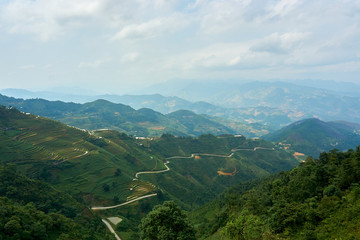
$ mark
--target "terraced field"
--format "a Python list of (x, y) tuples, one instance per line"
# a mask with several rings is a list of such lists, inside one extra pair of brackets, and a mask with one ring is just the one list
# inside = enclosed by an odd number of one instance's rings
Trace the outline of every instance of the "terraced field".
[[(166, 135), (156, 139), (136, 139), (119, 132), (110, 130), (93, 131), (89, 132), (70, 127), (55, 121), (32, 115), (26, 115), (14, 109), (5, 109), (0, 107), (0, 145), (0, 163), (15, 163), (20, 171), (33, 178), (42, 179), (62, 190), (81, 198), (90, 206), (102, 206), (109, 210), (100, 212), (102, 217), (120, 217), (124, 219), (115, 230), (125, 236), (131, 236), (124, 239), (135, 239), (138, 224), (143, 216), (154, 206), (164, 200), (174, 200), (185, 209), (204, 204), (204, 199), (211, 199), (226, 188), (239, 181), (244, 181), (285, 169), (290, 168), (296, 164), (289, 154), (272, 149), (272, 143), (248, 140), (242, 137), (226, 136), (216, 137), (212, 135), (207, 135), (196, 138), (175, 137), (171, 135)], [(236, 168), (238, 172), (235, 176), (219, 176), (218, 171), (231, 172)], [(123, 207), (114, 209), (118, 204)], [(137, 199), (146, 199), (139, 202)]]

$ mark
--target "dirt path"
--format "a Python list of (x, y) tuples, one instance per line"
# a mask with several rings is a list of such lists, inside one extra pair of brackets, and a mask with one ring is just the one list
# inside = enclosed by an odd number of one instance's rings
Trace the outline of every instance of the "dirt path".
[(260, 147), (256, 147), (252, 149), (234, 149), (230, 150), (233, 152), (240, 151), (253, 151), (255, 152), (257, 150), (268, 150), (275, 151), (275, 148), (268, 148)]
[(220, 155), (216, 154), (200, 153), (192, 153), (194, 154), (190, 154), (192, 155), (188, 157), (180, 156), (176, 156), (165, 158), (166, 159), (190, 159), (195, 157), (196, 156), (209, 156), (222, 157), (227, 158), (232, 157), (234, 153), (232, 153), (228, 155)]
[(135, 175), (135, 179), (138, 179), (138, 176), (141, 174), (156, 174), (169, 171), (171, 169), (166, 165), (171, 162), (168, 161), (165, 163), (164, 164), (166, 168), (165, 170), (161, 170), (147, 171), (137, 172)]
[(110, 231), (110, 232), (114, 234), (116, 239), (119, 240), (121, 240), (121, 238), (120, 238), (112, 227), (111, 225), (107, 220), (103, 219), (102, 218), (102, 222), (107, 226)]
[(151, 194), (140, 197), (137, 198), (120, 204), (111, 206), (103, 207), (99, 206), (101, 207), (91, 207), (92, 210), (103, 210), (115, 208), (126, 205), (139, 200), (146, 198), (152, 197), (158, 195), (155, 193), (153, 194)]

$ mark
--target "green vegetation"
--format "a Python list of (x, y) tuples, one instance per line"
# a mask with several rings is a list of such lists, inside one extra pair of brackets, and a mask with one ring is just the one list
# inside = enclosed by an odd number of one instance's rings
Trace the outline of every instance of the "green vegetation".
[(0, 239), (56, 239), (60, 240), (81, 239), (112, 239), (105, 228), (99, 217), (95, 215), (86, 208), (84, 204), (79, 202), (67, 194), (56, 190), (48, 184), (41, 181), (32, 180), (16, 172), (15, 166), (8, 166), (0, 169)]
[[(114, 227), (121, 237), (125, 239), (138, 239), (138, 226), (142, 218), (156, 205), (166, 200), (174, 200), (178, 205), (187, 210), (202, 205), (230, 186), (256, 178), (291, 168), (298, 163), (292, 156), (284, 151), (279, 151), (269, 142), (230, 135), (203, 135), (196, 138), (188, 137), (176, 137), (165, 133), (161, 138), (151, 138), (137, 139), (116, 131), (109, 130), (93, 131), (89, 132), (70, 127), (58, 122), (30, 114), (26, 114), (12, 108), (0, 107), (0, 164), (14, 164), (20, 172), (31, 178), (45, 181), (60, 190), (68, 193), (72, 196), (90, 206), (108, 206), (124, 202), (148, 194), (157, 193), (159, 196), (138, 201), (124, 207), (99, 212), (103, 218), (117, 216), (123, 219), (121, 223)], [(171, 170), (160, 174), (141, 174), (137, 180), (133, 180), (136, 172), (164, 170), (166, 160)], [(255, 150), (255, 146), (265, 148)], [(221, 175), (218, 171), (225, 174)]]
[[(248, 140), (243, 137), (236, 137), (229, 135), (216, 137), (212, 135), (203, 135), (197, 138), (181, 137), (176, 138), (171, 135), (163, 135), (161, 138), (151, 141), (149, 151), (161, 153), (165, 157), (169, 157), (171, 171), (164, 174), (155, 174), (142, 176), (143, 179), (153, 183), (160, 188), (165, 190), (169, 197), (174, 200), (185, 209), (189, 209), (203, 204), (223, 191), (228, 187), (233, 185), (241, 181), (247, 181), (256, 178), (270, 175), (277, 172), (290, 169), (299, 164), (291, 155), (283, 151), (272, 150), (273, 144), (260, 140)], [(234, 176), (224, 176), (219, 174), (218, 171), (230, 173), (235, 172)], [(261, 147), (268, 148), (271, 150), (260, 150), (252, 151), (256, 147)], [(243, 151), (231, 151), (236, 149), (246, 149)], [(192, 153), (194, 156), (190, 157)], [(180, 158), (173, 158), (177, 156)]]
[(340, 152), (333, 150), (328, 153), (322, 153), (318, 159), (309, 158), (299, 166), (288, 172), (282, 172), (275, 176), (239, 185), (228, 190), (211, 203), (192, 213), (191, 218), (196, 224), (199, 238), (204, 239), (360, 239), (360, 225), (360, 147), (357, 147), (356, 151), (350, 150), (346, 152)]
[(216, 134), (236, 134), (237, 132), (233, 129), (194, 113), (187, 110), (185, 116), (183, 110), (169, 115), (165, 115), (148, 108), (143, 108), (136, 110), (128, 106), (121, 104), (117, 104), (104, 100), (97, 100), (93, 102), (83, 104), (67, 103), (59, 101), (49, 101), (41, 99), (32, 99), (26, 100), (7, 97), (0, 94), (0, 104), (15, 107), (22, 111), (50, 118), (78, 128), (90, 130), (103, 129), (111, 129), (126, 133), (130, 135), (145, 137), (148, 136), (159, 136), (164, 133), (168, 133), (181, 136), (196, 136), (207, 133)]
[[(146, 170), (154, 168), (155, 162), (147, 153), (142, 150), (135, 140), (123, 134), (115, 132), (108, 132), (116, 138), (105, 139), (96, 133), (92, 134), (65, 125), (55, 121), (32, 115), (24, 114), (15, 109), (8, 109), (1, 107), (0, 112), (1, 116), (0, 121), (0, 163), (15, 163), (20, 171), (32, 178), (45, 180), (60, 189), (75, 194), (86, 196), (87, 202), (95, 205), (105, 199), (111, 203), (115, 195), (123, 202), (131, 193), (128, 185), (137, 171)], [(104, 191), (104, 184), (109, 185), (109, 191)]]
[(189, 223), (187, 219), (186, 215), (174, 202), (170, 201), (165, 201), (162, 205), (158, 205), (154, 207), (152, 211), (144, 218), (142, 220), (140, 227), (140, 240), (168, 240), (170, 239), (175, 240), (195, 240), (195, 233), (193, 227)]

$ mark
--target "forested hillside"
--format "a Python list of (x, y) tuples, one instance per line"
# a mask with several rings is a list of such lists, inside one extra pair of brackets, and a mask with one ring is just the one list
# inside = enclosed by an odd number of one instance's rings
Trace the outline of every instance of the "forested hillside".
[(196, 224), (199, 238), (204, 239), (296, 239), (360, 239), (360, 146), (355, 149), (344, 152), (339, 152), (335, 150), (320, 154), (318, 160), (310, 157), (298, 167), (286, 172), (282, 172), (272, 177), (243, 184), (234, 187), (222, 194), (214, 201), (202, 208), (192, 213), (192, 219)]
[(0, 204), (1, 208), (0, 215), (0, 239), (22, 239), (27, 240), (34, 239), (56, 239), (60, 240), (81, 239), (112, 239), (111, 234), (107, 231), (100, 218), (89, 210), (84, 203), (79, 202), (69, 195), (59, 191), (44, 182), (30, 179), (17, 172), (15, 165), (9, 165), (5, 167), (0, 167)]

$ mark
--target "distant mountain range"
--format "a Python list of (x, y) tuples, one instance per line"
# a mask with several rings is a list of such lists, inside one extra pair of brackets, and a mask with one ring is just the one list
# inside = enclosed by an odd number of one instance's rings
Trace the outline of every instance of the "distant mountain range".
[[(341, 120), (345, 120), (360, 123), (360, 108), (358, 108), (360, 101), (360, 86), (352, 83), (338, 83), (330, 81), (321, 81), (317, 83), (314, 81), (300, 82), (300, 84), (295, 84), (287, 82), (258, 82), (254, 81), (245, 83), (233, 81), (213, 82), (187, 81), (189, 82), (169, 82), (158, 85), (147, 91), (150, 92), (156, 92), (162, 94), (173, 95), (194, 101), (205, 101), (223, 107), (232, 109), (232, 113), (238, 111), (233, 109), (256, 109), (260, 107), (275, 109), (275, 111), (286, 113), (279, 115), (284, 118), (288, 118), (286, 125), (293, 121), (301, 120), (306, 118), (317, 117), (326, 121)], [(273, 126), (277, 127), (284, 126), (284, 122), (278, 121), (274, 121), (267, 119), (266, 122)], [(265, 123), (257, 119), (254, 113), (252, 119)]]
[(12, 98), (0, 95), (0, 105), (15, 107), (22, 111), (48, 117), (79, 128), (91, 130), (102, 129), (111, 129), (120, 131), (132, 135), (144, 137), (149, 136), (159, 136), (164, 133), (168, 133), (181, 136), (196, 136), (209, 133), (217, 135), (226, 134), (245, 134), (251, 137), (267, 132), (262, 126), (254, 126), (234, 121), (225, 121), (224, 119), (225, 124), (220, 123), (218, 119), (212, 118), (185, 110), (175, 112), (165, 115), (148, 108), (143, 108), (136, 110), (127, 105), (117, 104), (104, 100), (97, 100), (93, 102), (83, 104), (73, 103), (67, 103), (59, 101), (50, 101), (42, 99), (29, 99), (27, 100)]
[(314, 118), (301, 120), (263, 137), (265, 139), (276, 142), (280, 142), (283, 144), (291, 144), (290, 149), (316, 157), (318, 157), (319, 153), (330, 150), (335, 148), (342, 151), (347, 149), (354, 148), (360, 144), (360, 125), (352, 123), (341, 121), (325, 122)]
[[(147, 94), (136, 95), (94, 95), (82, 93), (78, 95), (48, 92), (34, 92), (18, 89), (5, 89), (0, 92), (6, 95), (21, 98), (41, 98), (52, 100), (70, 101), (84, 103), (102, 99), (117, 103), (128, 105), (135, 109), (149, 108), (161, 113), (166, 114), (179, 110), (189, 110), (197, 114), (205, 114), (243, 123), (256, 123), (266, 126), (263, 128), (269, 131), (278, 129), (291, 123), (300, 120), (315, 117), (326, 121), (343, 120), (360, 123), (360, 86), (352, 83), (340, 83), (329, 81), (312, 81), (308, 80), (295, 84), (287, 82), (242, 82), (238, 83), (234, 81), (216, 82), (201, 82), (197, 81), (171, 82), (161, 84), (146, 90)], [(157, 94), (148, 94), (152, 92)]]
[[(195, 113), (218, 117), (229, 120), (233, 122), (241, 123), (241, 125), (248, 124), (255, 124), (254, 126), (250, 126), (250, 131), (246, 132), (246, 128), (243, 134), (249, 134), (246, 136), (260, 136), (265, 133), (274, 129), (278, 129), (292, 122), (303, 118), (304, 117), (311, 117), (295, 111), (284, 109), (280, 109), (269, 107), (230, 108), (221, 107), (202, 101), (196, 102), (192, 102), (176, 97), (167, 97), (159, 94), (145, 95), (125, 95), (121, 96), (115, 95), (100, 95), (94, 96), (72, 95), (68, 95), (46, 92), (31, 92), (19, 89), (6, 89), (1, 91), (3, 94), (17, 98), (30, 99), (36, 99), (43, 98), (48, 100), (52, 100), (83, 103), (95, 101), (99, 99), (103, 99), (111, 102), (124, 104), (136, 109), (146, 108), (150, 108), (163, 114), (167, 114), (179, 110), (189, 110)], [(253, 131), (254, 128), (260, 128), (259, 131)]]

